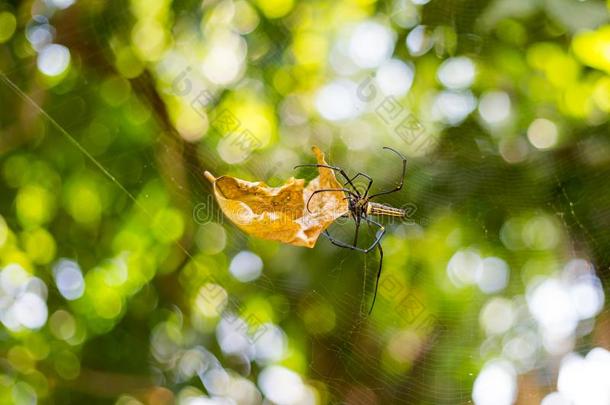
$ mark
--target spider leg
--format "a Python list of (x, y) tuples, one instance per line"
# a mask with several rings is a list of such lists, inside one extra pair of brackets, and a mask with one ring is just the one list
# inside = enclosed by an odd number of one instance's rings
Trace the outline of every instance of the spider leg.
[[(331, 243), (339, 247), (355, 250), (366, 254), (376, 247), (379, 251), (380, 255), (379, 265), (376, 278), (373, 300), (368, 314), (371, 314), (375, 303), (378, 290), (378, 287), (382, 269), (383, 259), (383, 250), (380, 242), (385, 232), (385, 228), (377, 222), (365, 217), (362, 217), (367, 223), (375, 225), (379, 227), (376, 238), (372, 245), (368, 248), (364, 249), (357, 247), (355, 243), (351, 245), (336, 239), (330, 235), (329, 231), (324, 231), (323, 234)], [(357, 222), (356, 239), (359, 227), (359, 222)]]
[(347, 174), (343, 169), (339, 167), (321, 164), (301, 164), (303, 165), (298, 165), (293, 168), (296, 169), (302, 167), (321, 167), (337, 171), (338, 172), (347, 180), (347, 184), (349, 184), (353, 189), (358, 196), (360, 196), (360, 194), (356, 188), (352, 181)]
[(346, 248), (366, 253), (364, 249), (358, 247), (357, 245), (361, 220), (358, 216), (357, 218), (354, 218), (355, 222), (355, 228), (354, 241), (352, 245), (350, 245), (333, 237), (328, 231), (329, 230), (324, 230), (322, 234), (334, 245), (342, 248)]
[(359, 230), (360, 226), (360, 218), (359, 216), (356, 220), (356, 227), (355, 232), (353, 245), (356, 246), (357, 246)]
[(326, 229), (322, 234), (334, 245), (343, 248), (345, 248), (358, 251), (363, 253), (367, 253), (365, 250), (354, 245), (350, 245), (333, 237)]
[(326, 192), (341, 191), (347, 193), (352, 196), (359, 198), (358, 197), (355, 193), (348, 189), (321, 189), (313, 192), (310, 196), (306, 204), (306, 207), (309, 213), (313, 213), (312, 212), (309, 207), (309, 205), (313, 196), (317, 194), (322, 192)]
[(365, 217), (362, 217), (364, 220), (377, 226), (380, 228), (377, 233), (376, 238), (372, 245), (365, 249), (354, 245), (350, 245), (331, 236), (327, 231), (322, 232), (329, 240), (333, 244), (339, 247), (346, 248), (358, 251), (367, 254), (377, 246), (379, 245), (382, 238), (385, 233), (385, 229), (382, 225), (377, 222), (372, 220)]
[(386, 231), (384, 226), (377, 222), (364, 216), (362, 217), (367, 223), (375, 225), (380, 228), (379, 229), (376, 234), (376, 237), (373, 243), (366, 250), (365, 248), (365, 253), (367, 253), (374, 249), (374, 248), (380, 244), (380, 242)]
[(380, 243), (378, 243), (377, 246), (378, 249), (380, 254), (379, 265), (375, 285), (374, 294), (371, 306), (368, 314), (370, 315), (371, 314), (374, 307), (378, 290), (378, 287), (380, 279), (382, 269), (383, 257), (383, 251), (382, 247)]
[(362, 193), (362, 198), (366, 198), (371, 187), (373, 182), (373, 179), (365, 173), (359, 172), (353, 177), (351, 179), (352, 183), (358, 176), (362, 176), (368, 179), (368, 185), (363, 195)]
[(380, 277), (381, 275), (383, 259), (383, 250), (380, 242), (385, 232), (385, 228), (382, 225), (375, 221), (367, 218), (368, 217), (362, 217), (367, 223), (377, 225), (379, 228), (376, 239), (372, 245), (368, 249), (369, 251), (376, 247), (378, 248), (380, 254), (379, 265), (375, 285), (373, 300), (368, 314), (370, 315), (373, 309), (376, 299)]
[(400, 183), (393, 189), (386, 191), (377, 193), (370, 196), (369, 199), (371, 199), (381, 195), (384, 195), (396, 192), (402, 189), (404, 183), (404, 179), (406, 171), (406, 167), (407, 159), (399, 152), (392, 148), (388, 147), (383, 147), (383, 149), (386, 149), (391, 151), (398, 155), (402, 160), (402, 175), (401, 173)]

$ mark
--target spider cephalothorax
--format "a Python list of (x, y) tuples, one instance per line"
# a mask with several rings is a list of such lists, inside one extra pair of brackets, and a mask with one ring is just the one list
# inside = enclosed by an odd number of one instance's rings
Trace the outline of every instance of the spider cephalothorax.
[(368, 202), (366, 198), (349, 196), (350, 197), (346, 197), (349, 202), (349, 208), (351, 216), (355, 219), (359, 217), (368, 215)]
[[(324, 167), (338, 172), (345, 179), (344, 188), (332, 189), (323, 189), (315, 191), (309, 198), (306, 205), (307, 210), (310, 211), (309, 203), (314, 196), (319, 193), (341, 191), (345, 193), (348, 201), (349, 216), (355, 221), (355, 231), (353, 244), (349, 244), (333, 237), (327, 230), (323, 232), (330, 242), (337, 246), (362, 252), (367, 254), (376, 247), (380, 253), (380, 261), (376, 281), (374, 299), (369, 314), (374, 305), (380, 276), (382, 267), (383, 255), (383, 251), (380, 242), (385, 232), (384, 226), (369, 217), (372, 216), (385, 216), (398, 217), (402, 218), (406, 216), (406, 211), (399, 208), (395, 208), (384, 204), (373, 202), (371, 200), (382, 195), (393, 193), (402, 189), (406, 170), (406, 159), (400, 152), (388, 147), (382, 148), (390, 150), (401, 158), (402, 162), (402, 172), (400, 181), (393, 189), (368, 195), (373, 182), (372, 178), (366, 174), (360, 172), (350, 178), (342, 168), (334, 166), (318, 164), (309, 164), (299, 165), (295, 167)], [(358, 237), (361, 221), (379, 227), (374, 242), (367, 248), (358, 247)], [(360, 176), (366, 178), (368, 183), (364, 192), (359, 191), (353, 182)]]

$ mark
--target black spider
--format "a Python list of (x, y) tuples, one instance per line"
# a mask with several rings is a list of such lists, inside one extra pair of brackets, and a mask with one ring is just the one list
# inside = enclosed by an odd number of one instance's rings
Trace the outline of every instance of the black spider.
[[(379, 268), (377, 274), (373, 301), (369, 313), (371, 313), (375, 303), (379, 281), (382, 269), (383, 255), (383, 251), (380, 242), (385, 232), (384, 226), (374, 220), (369, 218), (369, 216), (386, 216), (403, 218), (407, 215), (405, 210), (370, 201), (377, 197), (399, 191), (403, 188), (407, 160), (401, 153), (389, 147), (382, 147), (391, 151), (400, 157), (402, 161), (402, 173), (399, 184), (393, 189), (369, 195), (369, 192), (373, 182), (372, 178), (366, 174), (360, 172), (351, 178), (346, 173), (342, 168), (334, 166), (318, 164), (306, 164), (295, 166), (295, 169), (301, 167), (322, 167), (334, 170), (340, 174), (347, 181), (342, 185), (351, 187), (351, 190), (347, 188), (337, 189), (323, 189), (315, 191), (309, 198), (306, 205), (308, 211), (311, 212), (309, 208), (309, 204), (313, 196), (319, 193), (335, 191), (341, 191), (345, 193), (348, 201), (349, 214), (347, 214), (354, 219), (356, 227), (353, 244), (351, 245), (334, 238), (326, 229), (323, 233), (329, 240), (333, 244), (340, 247), (355, 250), (367, 254), (377, 246), (380, 254)], [(368, 248), (361, 248), (357, 246), (359, 232), (361, 221), (365, 221), (370, 227), (371, 223), (379, 228), (374, 241)], [(364, 193), (361, 193), (354, 184), (354, 180), (360, 176), (364, 176), (368, 181), (368, 184)]]

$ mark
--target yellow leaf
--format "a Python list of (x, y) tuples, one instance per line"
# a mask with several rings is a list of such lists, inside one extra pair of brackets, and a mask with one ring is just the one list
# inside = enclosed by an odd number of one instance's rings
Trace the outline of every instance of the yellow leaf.
[[(307, 202), (315, 191), (325, 189), (343, 189), (342, 185), (338, 182), (332, 169), (320, 167), (318, 176), (305, 187), (303, 179), (290, 178), (281, 187), (270, 187), (263, 182), (251, 182), (228, 176), (215, 177), (206, 171), (205, 176), (213, 185), (215, 196), (224, 214), (241, 229), (248, 234), (264, 239), (276, 241), (297, 246), (313, 248), (319, 236), (333, 221), (349, 212), (348, 204), (342, 191), (332, 191), (316, 193), (311, 199), (308, 210), (306, 206)], [(311, 148), (316, 156), (318, 164), (327, 164), (320, 149), (315, 146)]]

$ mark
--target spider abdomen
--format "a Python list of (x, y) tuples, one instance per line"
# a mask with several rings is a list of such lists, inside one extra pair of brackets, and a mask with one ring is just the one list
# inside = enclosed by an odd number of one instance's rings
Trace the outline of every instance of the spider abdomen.
[(398, 217), (402, 218), (406, 216), (406, 211), (402, 209), (393, 207), (386, 205), (372, 202), (368, 202), (366, 211), (367, 215), (385, 216)]

